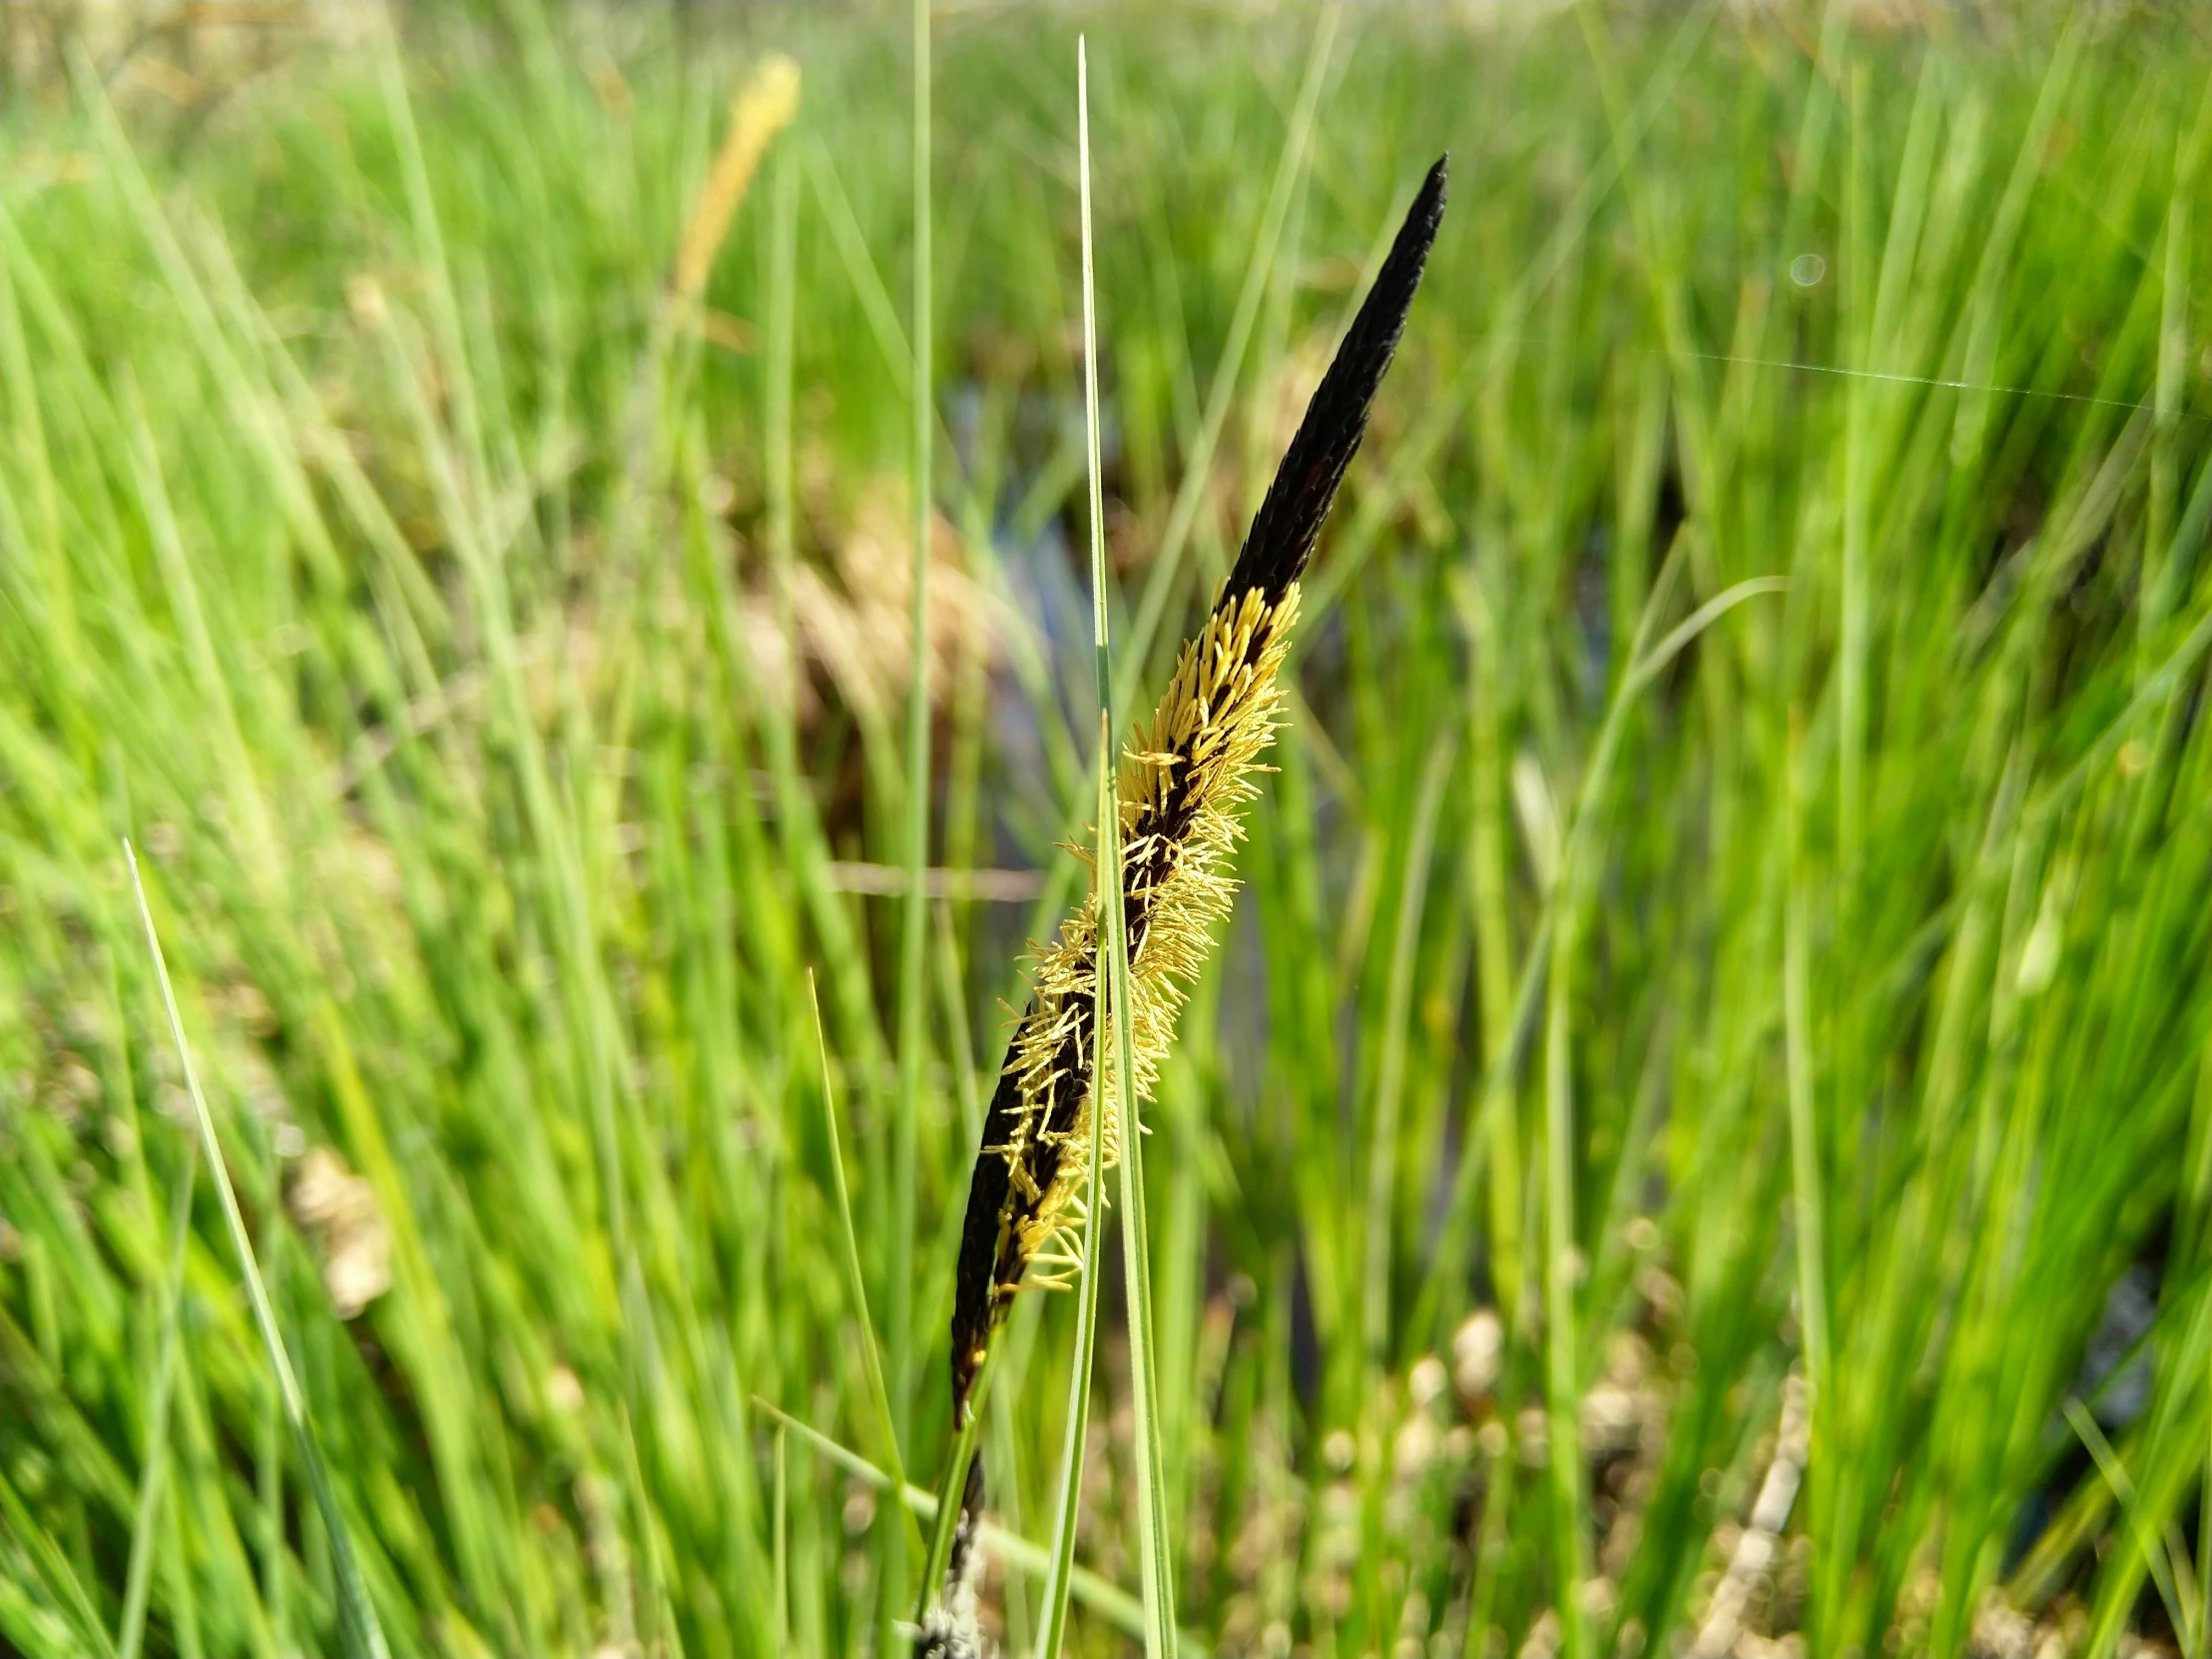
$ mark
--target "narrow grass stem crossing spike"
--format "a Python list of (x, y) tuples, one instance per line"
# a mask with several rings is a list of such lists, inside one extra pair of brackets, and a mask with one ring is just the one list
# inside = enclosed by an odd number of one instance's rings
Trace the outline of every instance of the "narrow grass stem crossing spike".
[[(1149, 1235), (1142, 1172), (1142, 1127), (1136, 1118), (1133, 1091), (1135, 1067), (1126, 911), (1118, 901), (1125, 881), (1118, 781), (1112, 764), (1114, 684), (1104, 537), (1086, 50), (1078, 41), (1078, 125), (1089, 525), (1095, 660), (1099, 712), (1098, 928), (1105, 947), (1105, 976), (1094, 980), (1094, 1031), (1112, 1034), (1112, 1067), (1094, 1069), (1094, 1117), (1105, 1118), (1108, 1101), (1117, 1129), (1134, 1431), (1138, 1534), (1148, 1659), (1172, 1659), (1177, 1650), (1172, 1555), (1158, 1408)], [(1082, 1272), (1093, 1279), (1099, 1265), (1095, 1256), (1086, 1255)], [(1091, 1189), (1096, 1195), (1098, 1166), (1092, 1162)]]
[[(891, 1193), (889, 1237), (883, 1258), (888, 1285), (886, 1330), (891, 1431), (904, 1455), (910, 1399), (917, 1133), (925, 1043), (927, 897), (922, 876), (929, 860), (930, 779), (929, 598), (933, 416), (931, 386), (931, 86), (930, 0), (912, 0), (913, 108), (912, 196), (914, 221), (911, 410), (910, 660), (908, 670), (902, 860), (906, 879), (899, 957), (898, 1097), (891, 1127)], [(885, 1614), (905, 1605), (908, 1581), (902, 1528), (885, 1528)]]
[(343, 1652), (381, 1659), (388, 1654), (384, 1634), (366, 1592), (345, 1522), (337, 1505), (296, 1378), (277, 1325), (225, 1163), (210, 1110), (196, 1072), (164, 956), (131, 844), (126, 838), (123, 847), (205, 1157), (215, 1184), (279, 1396), (329, 1542), (336, 1592), (337, 1637)]
[[(1118, 789), (1119, 918), (1127, 944), (1129, 1101), (1147, 1097), (1170, 1041), (1176, 1016), (1236, 888), (1229, 866), (1261, 753), (1271, 743), (1282, 696), (1278, 682), (1299, 608), (1299, 585), (1392, 357), (1442, 216), (1447, 164), (1440, 158), (1426, 175), (1368, 295), (1311, 400), (1205, 625), (1185, 645), (1159, 708), (1122, 751)], [(1093, 1110), (1101, 914), (1095, 899), (1072, 915), (1035, 965), (1031, 999), (1014, 1031), (988, 1111), (971, 1181), (956, 1270), (949, 1359), (954, 1432), (976, 1407), (977, 1381), (999, 1328), (1040, 1253), (1090, 1266), (1095, 1194), (1091, 1173), (1121, 1156), (1124, 1126)], [(963, 1481), (963, 1502), (982, 1502), (980, 1464)], [(1100, 1159), (1084, 1162), (1079, 1151), (1097, 1139)], [(1110, 667), (1100, 691), (1111, 709)], [(1039, 1282), (1067, 1285), (1059, 1270)], [(946, 1583), (962, 1568), (955, 1552)]]
[(170, 1460), (171, 1404), (180, 1337), (185, 1265), (190, 1241), (192, 1197), (198, 1170), (198, 1146), (196, 1141), (186, 1155), (175, 1193), (154, 1384), (126, 1578), (125, 1600), (116, 1646), (119, 1659), (138, 1659), (142, 1646), (154, 1555)]
[[(1066, 1633), (1091, 1401), (1091, 1381), (1095, 1356), (1100, 1276), (1091, 1269), (1097, 1263), (1103, 1195), (1097, 1191), (1106, 1155), (1107, 1112), (1093, 1109), (1086, 1117), (1085, 1167), (1093, 1198), (1083, 1206), (1081, 1239), (1077, 1259), (1077, 1302), (1075, 1354), (1070, 1368), (1068, 1399), (1046, 1579), (1042, 1590), (1039, 1659), (1059, 1659)], [(1109, 715), (1100, 716), (1099, 801), (1103, 823), (1111, 754)], [(981, 1465), (971, 1464), (962, 1506), (973, 1510), (981, 1505)], [(1095, 1074), (1104, 1046), (1104, 1022), (1094, 1017), (1090, 1030), (1090, 1056)], [(1149, 1648), (1153, 1640), (1153, 1613), (1143, 1607), (1143, 1634)], [(958, 1574), (947, 1571), (948, 1602), (960, 1580)]]

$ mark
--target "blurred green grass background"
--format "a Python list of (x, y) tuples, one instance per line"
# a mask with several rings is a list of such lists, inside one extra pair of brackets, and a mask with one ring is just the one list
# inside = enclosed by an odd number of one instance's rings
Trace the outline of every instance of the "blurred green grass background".
[[(185, 1099), (118, 842), (135, 838), (231, 1168), (376, 1607), (397, 1653), (879, 1652), (883, 1499), (756, 1401), (882, 1461), (836, 1224), (807, 974), (819, 975), (866, 1281), (913, 1480), (932, 1481), (947, 1429), (942, 1340), (960, 1206), (1019, 960), (1077, 893), (1091, 770), (1074, 167), (1074, 34), (1090, 33), (1110, 559), (1133, 698), (1156, 693), (1425, 164), (1450, 149), (1454, 199), (1398, 363), (1311, 578), (1291, 717), (1240, 862), (1248, 886), (1165, 1070), (1147, 1148), (1161, 1397), (1184, 1624), (1209, 1651), (1264, 1654), (2205, 1652), (2212, 1394), (2212, 746), (2203, 717), (2212, 622), (2212, 16), (2202, 7), (943, 8), (936, 21), (929, 1057), (906, 1155), (894, 1116), (906, 616), (910, 125), (902, 11), (484, 8), (274, 12), (208, 32), (10, 8), (0, 173), (0, 1645), (33, 1655), (113, 1647), (138, 1543), (148, 1652), (281, 1655), (332, 1641), (332, 1563), (208, 1184), (194, 1188), (176, 1292), (169, 1218), (194, 1169)], [(1030, 1296), (1013, 1320), (982, 1436), (1003, 1526), (1043, 1535), (1066, 1396), (1069, 1299)], [(738, 91), (772, 49), (799, 61), (803, 102), (743, 202), (696, 310), (668, 301), (670, 269)], [(1134, 1585), (1126, 1378), (1111, 1282), (1080, 1559)], [(993, 1565), (985, 1611), (1011, 1652), (1030, 1651), (1037, 1583)], [(1077, 1609), (1075, 1647), (1126, 1651), (1127, 1600)]]

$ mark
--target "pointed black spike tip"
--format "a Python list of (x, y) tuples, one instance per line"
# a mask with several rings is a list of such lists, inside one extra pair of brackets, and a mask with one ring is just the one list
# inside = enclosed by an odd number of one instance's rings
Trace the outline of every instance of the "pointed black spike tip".
[(1347, 469), (1364, 436), (1375, 395), (1391, 362), (1445, 206), (1448, 154), (1434, 163), (1414, 200), (1374, 284), (1314, 396), (1253, 523), (1219, 604), (1235, 603), (1246, 591), (1259, 590), (1274, 600), (1302, 576)]

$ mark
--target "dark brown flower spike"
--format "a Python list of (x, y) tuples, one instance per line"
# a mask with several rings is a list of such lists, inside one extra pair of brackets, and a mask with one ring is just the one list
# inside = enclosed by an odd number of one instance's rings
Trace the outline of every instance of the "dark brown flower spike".
[[(1344, 476), (1365, 434), (1374, 396), (1391, 362), (1444, 208), (1446, 161), (1433, 165), (1298, 429), (1208, 620), (1185, 646), (1154, 718), (1132, 734), (1121, 762), (1123, 895), (1130, 961), (1135, 1093), (1147, 1097), (1188, 988), (1236, 891), (1229, 861), (1282, 699), (1278, 680), (1299, 606), (1299, 583)], [(1086, 1179), (1097, 962), (1095, 891), (1038, 959), (1033, 997), (1015, 1030), (984, 1125), (961, 1240), (949, 1336), (954, 1431), (968, 1421), (975, 1382), (996, 1332), (1033, 1267), (1037, 1283), (1056, 1284), (1078, 1266)], [(961, 1504), (966, 1524), (983, 1501), (979, 1459), (971, 1464)], [(1124, 1123), (1110, 1101), (1103, 1136), (1107, 1165), (1116, 1159)], [(964, 1576), (966, 1549), (957, 1548), (946, 1576), (948, 1598)]]

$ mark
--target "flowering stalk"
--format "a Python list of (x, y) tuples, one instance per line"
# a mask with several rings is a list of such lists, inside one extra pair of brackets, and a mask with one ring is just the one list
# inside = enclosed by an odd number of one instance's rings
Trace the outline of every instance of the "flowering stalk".
[[(1299, 608), (1299, 583), (1348, 465), (1364, 437), (1374, 395), (1390, 363), (1442, 214), (1447, 169), (1441, 158), (1429, 171), (1376, 279), (1308, 409), (1205, 625), (1185, 645), (1156, 714), (1130, 737), (1119, 772), (1123, 914), (1129, 955), (1134, 1093), (1148, 1098), (1188, 990), (1237, 888), (1229, 863), (1283, 698), (1279, 680)], [(1038, 958), (1031, 1000), (1015, 1030), (984, 1125), (961, 1239), (950, 1333), (953, 1428), (967, 1443), (979, 1378), (997, 1331), (1025, 1282), (1058, 1287), (1079, 1267), (1091, 1125), (1099, 911), (1095, 890)], [(979, 1458), (970, 1462), (962, 1487), (962, 1520), (944, 1579), (949, 1588), (960, 1578), (982, 1486)], [(1109, 1089), (1103, 1124), (1104, 1168), (1117, 1161), (1126, 1124)]]

